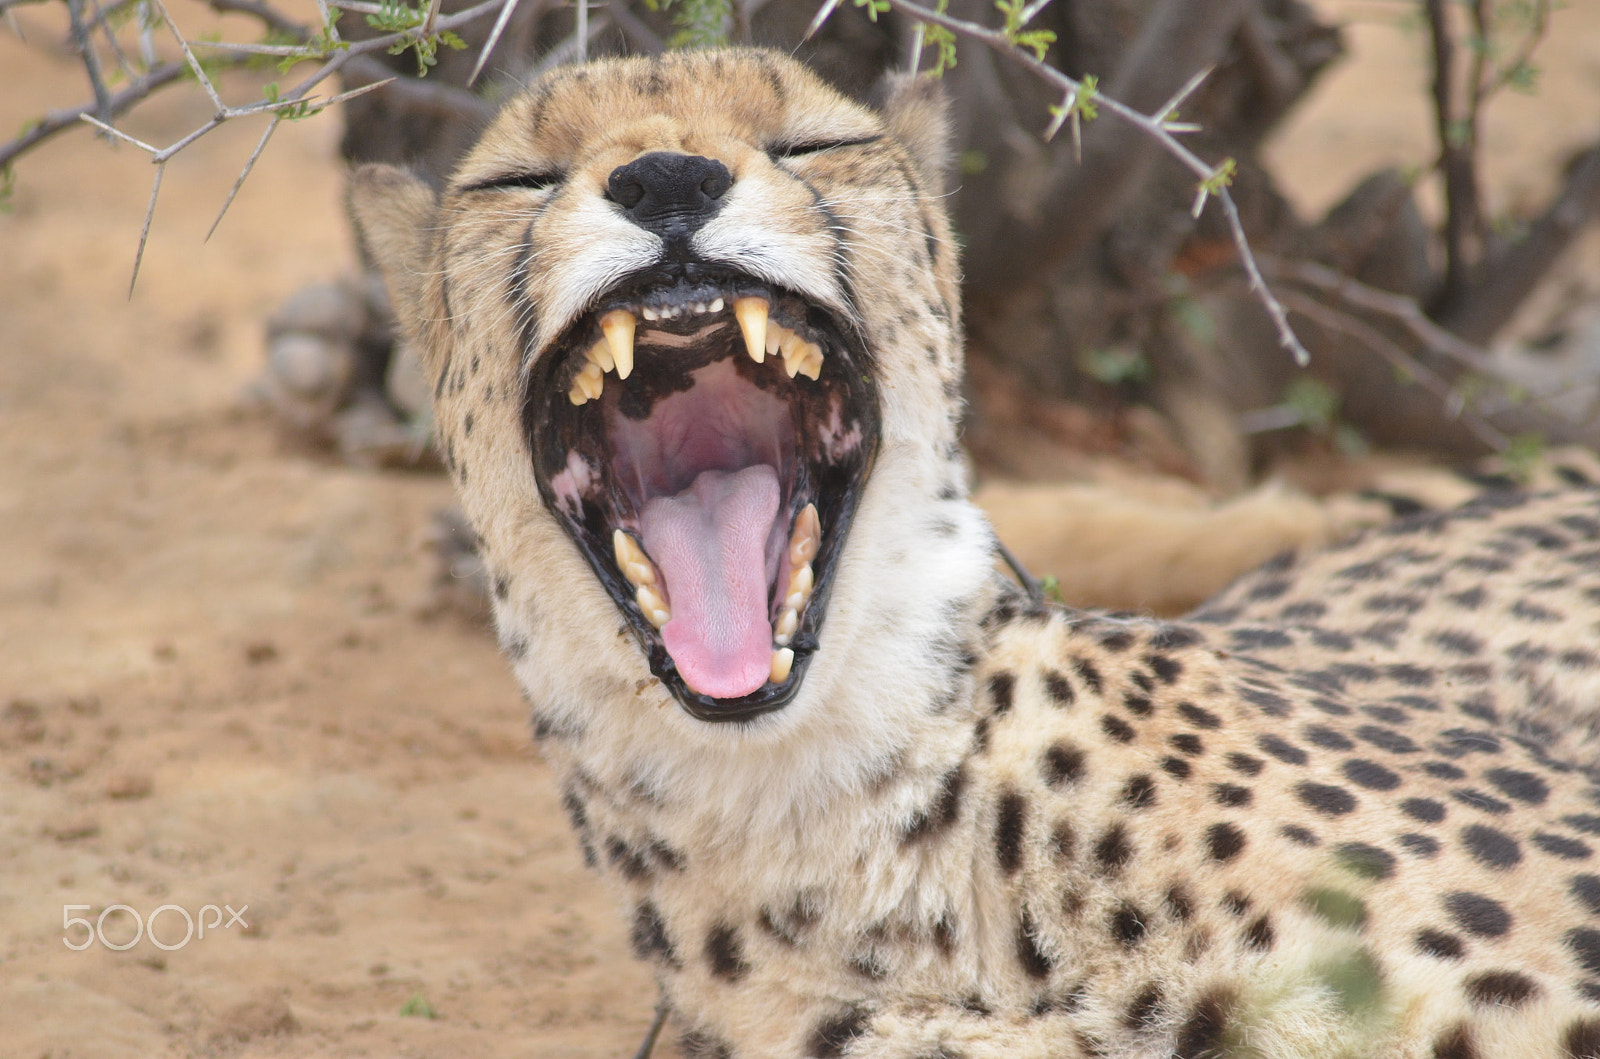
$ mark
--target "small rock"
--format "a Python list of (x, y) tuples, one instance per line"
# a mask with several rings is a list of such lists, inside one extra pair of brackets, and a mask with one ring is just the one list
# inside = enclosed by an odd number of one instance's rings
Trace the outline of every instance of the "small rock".
[(90, 818), (75, 818), (46, 825), (42, 832), (62, 843), (89, 838), (99, 834), (100, 826), (98, 822)]
[(131, 772), (118, 775), (109, 780), (106, 787), (107, 796), (116, 800), (137, 800), (147, 796), (152, 792), (153, 784), (151, 778), (143, 773)]
[(300, 1027), (285, 998), (278, 995), (270, 995), (249, 1001), (232, 1008), (221, 1017), (219, 1030), (213, 1035), (213, 1040), (240, 1042), (266, 1037), (290, 1036), (298, 1032)]

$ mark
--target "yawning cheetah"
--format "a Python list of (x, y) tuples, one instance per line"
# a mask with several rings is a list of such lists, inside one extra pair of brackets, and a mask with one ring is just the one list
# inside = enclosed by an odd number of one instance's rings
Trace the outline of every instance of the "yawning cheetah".
[(847, 101), (777, 54), (736, 50), (607, 62), (556, 71), (512, 101), (441, 192), (389, 167), (358, 171), (353, 200), (408, 334), (428, 363), (442, 445), (493, 580), (496, 618), (586, 857), (614, 888), (693, 1056), (1600, 1057), (1600, 801), (1585, 774), (1600, 683), (1600, 494), (1493, 495), (1453, 513), (1398, 524), (1301, 564), (1262, 569), (1180, 624), (1044, 608), (996, 578), (993, 534), (968, 500), (957, 436), (961, 351), (955, 246), (940, 203), (943, 123), (933, 86), (902, 81), (879, 113)]

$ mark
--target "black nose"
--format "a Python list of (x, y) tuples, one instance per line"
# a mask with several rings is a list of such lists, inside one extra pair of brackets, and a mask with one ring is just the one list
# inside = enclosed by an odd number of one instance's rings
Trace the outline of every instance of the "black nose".
[(721, 206), (721, 199), (732, 183), (731, 173), (721, 162), (700, 156), (669, 152), (649, 152), (614, 170), (608, 178), (608, 196), (621, 205), (633, 221), (644, 228), (662, 235), (684, 235), (702, 226)]

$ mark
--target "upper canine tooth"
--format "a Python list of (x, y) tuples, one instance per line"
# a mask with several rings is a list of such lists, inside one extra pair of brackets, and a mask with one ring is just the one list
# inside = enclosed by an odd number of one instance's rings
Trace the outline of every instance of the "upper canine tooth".
[[(734, 299), (733, 310), (745, 341), (748, 353), (752, 360), (759, 364), (763, 362), (767, 351), (769, 305), (766, 299), (752, 296)], [(720, 310), (720, 298), (717, 306)]]
[(615, 368), (615, 362), (606, 339), (602, 338), (595, 343), (586, 353), (587, 360), (600, 366), (603, 372), (609, 372)]
[(601, 320), (601, 328), (615, 364), (620, 379), (627, 379), (633, 370), (634, 356), (635, 319), (631, 311), (624, 309), (608, 312)]
[(808, 503), (796, 518), (789, 549), (789, 557), (793, 567), (809, 563), (818, 553), (820, 542), (820, 523), (818, 514), (814, 504)]

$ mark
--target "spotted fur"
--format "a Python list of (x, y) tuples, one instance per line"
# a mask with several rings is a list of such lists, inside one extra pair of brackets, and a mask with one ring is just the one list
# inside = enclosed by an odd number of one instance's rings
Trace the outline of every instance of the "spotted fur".
[[(494, 582), (496, 619), (585, 857), (618, 894), (636, 955), (654, 968), (690, 1056), (1013, 1057), (1600, 1057), (1600, 791), (1591, 783), (1600, 682), (1600, 495), (1494, 493), (1457, 510), (1397, 523), (1298, 563), (1269, 563), (1184, 621), (1125, 620), (1040, 606), (995, 578), (992, 535), (967, 499), (956, 440), (960, 342), (955, 252), (938, 199), (942, 117), (926, 83), (900, 85), (881, 114), (844, 101), (791, 62), (765, 52), (696, 52), (557, 70), (513, 101), (440, 194), (390, 168), (357, 173), (355, 206), (435, 383), (438, 433)], [(675, 707), (533, 484), (524, 418), (528, 368), (597, 290), (652, 251), (601, 195), (606, 172), (647, 150), (688, 150), (723, 161), (735, 180), (704, 246), (834, 308), (865, 334), (882, 395), (883, 439), (841, 562), (823, 638), (802, 691), (788, 707), (743, 725), (707, 725)], [(788, 158), (780, 148), (804, 141), (857, 143)]]

